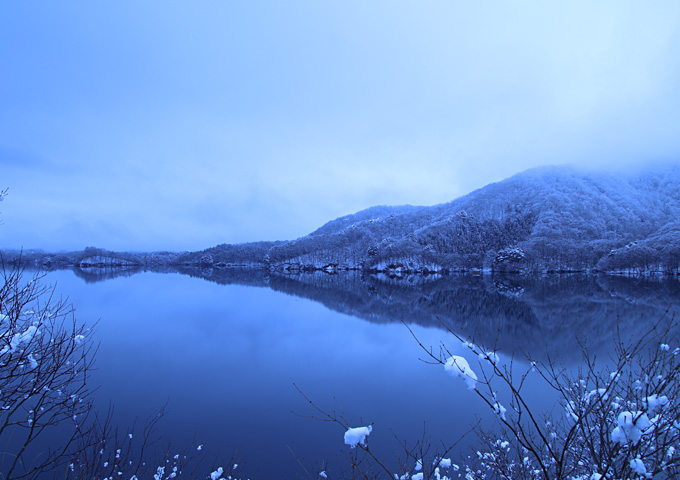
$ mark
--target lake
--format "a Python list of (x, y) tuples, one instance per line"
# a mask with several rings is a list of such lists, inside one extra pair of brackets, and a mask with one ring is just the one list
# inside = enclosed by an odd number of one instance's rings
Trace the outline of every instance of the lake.
[[(344, 428), (305, 417), (317, 414), (297, 389), (325, 411), (344, 414), (351, 426), (374, 425), (368, 441), (372, 450), (390, 462), (402, 452), (395, 437), (412, 445), (425, 436), (432, 444), (452, 443), (467, 432), (476, 418), (490, 423), (488, 411), (462, 380), (450, 377), (441, 365), (428, 365), (419, 359), (426, 357), (405, 322), (423, 345), (437, 349), (443, 343), (457, 356), (467, 350), (445, 328), (489, 345), (494, 344), (502, 357), (555, 357), (568, 366), (578, 363), (577, 333), (596, 352), (609, 350), (617, 324), (626, 334), (643, 331), (670, 307), (675, 311), (680, 294), (679, 282), (611, 277), (556, 276), (539, 278), (454, 276), (393, 278), (350, 272), (333, 276), (323, 273), (275, 277), (261, 270), (211, 270), (123, 275), (116, 272), (51, 271), (46, 278), (74, 305), (78, 321), (95, 326), (92, 339), (100, 344), (91, 384), (101, 386), (94, 395), (100, 411), (114, 405), (116, 423), (123, 428), (152, 416), (167, 405), (156, 433), (175, 450), (201, 448), (207, 470), (235, 454), (242, 478), (289, 478), (346, 468), (349, 449), (343, 442)], [(537, 404), (548, 408), (553, 398), (537, 383), (528, 385)], [(468, 451), (465, 440), (451, 455), (455, 459)]]

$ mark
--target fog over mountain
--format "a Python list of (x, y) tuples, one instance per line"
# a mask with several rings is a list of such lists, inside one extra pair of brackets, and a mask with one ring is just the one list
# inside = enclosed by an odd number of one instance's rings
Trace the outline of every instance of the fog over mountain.
[(580, 271), (589, 269), (640, 271), (651, 270), (677, 272), (680, 254), (680, 167), (659, 167), (637, 175), (622, 175), (588, 172), (571, 167), (543, 167), (521, 173), (501, 182), (492, 184), (448, 203), (429, 207), (375, 207), (331, 221), (305, 237), (275, 245), (270, 249), (268, 259), (275, 268), (322, 268), (328, 265), (361, 269), (423, 271), (490, 269), (505, 271)]
[(680, 166), (656, 167), (637, 174), (617, 174), (586, 171), (568, 166), (552, 166), (529, 170), (497, 183), (491, 184), (448, 203), (428, 207), (402, 206), (377, 206), (330, 221), (308, 235), (289, 241), (224, 244), (195, 252), (173, 253), (129, 253), (111, 252), (91, 247), (82, 252), (50, 254), (40, 251), (23, 252), (25, 259), (47, 265), (78, 264), (84, 268), (150, 266), (189, 264), (222, 267), (235, 266), (266, 267), (279, 272), (358, 270), (386, 272), (395, 275), (417, 272), (427, 274), (458, 271), (546, 272), (601, 271), (628, 273), (657, 272), (677, 275), (680, 259)]

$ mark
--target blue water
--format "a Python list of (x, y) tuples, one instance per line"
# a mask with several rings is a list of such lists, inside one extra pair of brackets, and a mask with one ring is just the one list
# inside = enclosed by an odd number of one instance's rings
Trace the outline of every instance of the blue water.
[[(318, 414), (296, 389), (300, 388), (322, 410), (345, 417), (351, 426), (373, 425), (369, 448), (396, 470), (403, 452), (396, 438), (412, 447), (421, 440), (441, 448), (452, 444), (467, 432), (477, 419), (493, 427), (493, 417), (461, 379), (449, 377), (441, 365), (429, 365), (419, 359), (427, 357), (402, 321), (407, 322), (421, 343), (437, 352), (444, 343), (452, 353), (474, 359), (441, 324), (497, 342), (503, 358), (528, 354), (562, 356), (570, 366), (579, 356), (575, 334), (586, 335), (593, 349), (607, 352), (617, 323), (626, 331), (643, 330), (680, 298), (678, 284), (625, 279), (556, 277), (537, 281), (522, 279), (454, 278), (436, 281), (382, 279), (362, 276), (310, 276), (248, 279), (249, 287), (233, 282), (233, 272), (224, 272), (222, 284), (176, 273), (145, 273), (87, 283), (70, 271), (56, 271), (46, 277), (75, 307), (78, 320), (94, 326), (92, 340), (100, 344), (90, 384), (100, 386), (95, 395), (97, 408), (104, 411), (113, 404), (116, 424), (123, 430), (136, 423), (136, 427), (168, 405), (155, 433), (163, 440), (155, 446), (172, 452), (201, 446), (202, 478), (235, 454), (241, 478), (262, 479), (289, 478), (347, 467), (350, 450), (343, 442), (343, 427), (304, 417)], [(553, 406), (554, 396), (531, 377), (524, 391), (539, 410)], [(470, 435), (449, 453), (455, 462), (469, 453), (476, 436)], [(203, 273), (218, 282), (215, 272)]]
[[(468, 429), (472, 418), (485, 410), (461, 381), (449, 377), (440, 366), (427, 365), (418, 359), (424, 354), (402, 323), (375, 324), (330, 310), (317, 303), (259, 287), (221, 285), (177, 274), (143, 274), (96, 283), (85, 283), (69, 271), (52, 272), (47, 279), (74, 304), (78, 320), (94, 326), (93, 340), (100, 343), (91, 384), (100, 386), (95, 395), (98, 407), (105, 410), (110, 402), (115, 408), (115, 421), (123, 427), (146, 419), (167, 403), (167, 413), (159, 424), (157, 433), (176, 448), (204, 444), (201, 455), (229, 457), (236, 452), (241, 473), (249, 478), (290, 478), (292, 472), (302, 472), (300, 462), (312, 471), (344, 464), (349, 450), (343, 443), (344, 430), (340, 426), (300, 417), (315, 413), (293, 384), (328, 412), (343, 410), (351, 426), (374, 424), (370, 447), (389, 460), (400, 452), (394, 436), (413, 442), (423, 437), (423, 429), (434, 443), (453, 441)], [(428, 347), (447, 340), (456, 352), (461, 348), (442, 329), (413, 326), (415, 334)]]

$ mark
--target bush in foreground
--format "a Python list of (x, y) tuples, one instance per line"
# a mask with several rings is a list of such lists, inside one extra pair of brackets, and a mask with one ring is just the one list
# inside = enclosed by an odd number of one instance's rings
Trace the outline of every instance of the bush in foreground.
[[(579, 368), (567, 368), (550, 359), (543, 362), (504, 360), (495, 351), (465, 340), (450, 331), (466, 348), (465, 356), (453, 355), (443, 344), (437, 353), (421, 344), (432, 363), (437, 364), (472, 390), (494, 415), (498, 425), (488, 431), (476, 425), (471, 428), (478, 435), (478, 449), (455, 464), (448, 458), (461, 439), (457, 439), (448, 446), (436, 447), (422, 440), (413, 447), (402, 444), (402, 458), (397, 466), (378, 458), (370, 448), (368, 439), (373, 427), (352, 426), (344, 417), (322, 410), (306, 397), (318, 414), (315, 418), (339, 424), (346, 430), (345, 442), (350, 448), (350, 469), (340, 474), (341, 478), (392, 478), (396, 480), (447, 479), (451, 477), (463, 477), (469, 480), (505, 479), (510, 480), (566, 480), (663, 479), (680, 478), (680, 348), (677, 320), (673, 317), (661, 319), (641, 337), (630, 339), (621, 334), (608, 358), (594, 358), (586, 344), (582, 344), (582, 362)], [(527, 384), (539, 382), (547, 395), (558, 398), (556, 405), (548, 411), (538, 407)], [(322, 477), (331, 478), (324, 470)]]
[(233, 459), (222, 465), (234, 465), (226, 470), (217, 467), (209, 468), (203, 460), (203, 445), (197, 445), (179, 450), (154, 438), (155, 426), (162, 416), (162, 412), (152, 417), (138, 429), (132, 427), (123, 431), (113, 426), (113, 409), (99, 413), (93, 403), (93, 389), (88, 381), (97, 349), (91, 340), (91, 330), (78, 323), (69, 304), (54, 297), (54, 290), (44, 284), (44, 277), (37, 273), (25, 279), (21, 267), (0, 267), (0, 289), (0, 480), (54, 478), (80, 480), (108, 478), (167, 480), (180, 477), (219, 479), (223, 478), (233, 479), (235, 467)]

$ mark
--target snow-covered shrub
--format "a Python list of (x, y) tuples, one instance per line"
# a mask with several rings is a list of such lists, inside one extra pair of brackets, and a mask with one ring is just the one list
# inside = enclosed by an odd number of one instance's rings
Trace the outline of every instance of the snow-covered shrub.
[[(0, 292), (0, 443), (5, 454), (0, 459), (0, 469), (6, 478), (26, 477), (36, 478), (46, 471), (62, 468), (70, 462), (70, 458), (86, 447), (79, 441), (88, 435), (89, 417), (91, 410), (91, 391), (87, 382), (88, 372), (91, 367), (93, 350), (89, 338), (90, 331), (76, 323), (69, 306), (62, 301), (54, 299), (52, 290), (43, 286), (39, 274), (25, 280), (21, 268), (2, 268)], [(46, 438), (57, 438), (61, 441), (44, 446)]]
[(230, 469), (216, 469), (201, 463), (203, 445), (171, 450), (165, 441), (162, 450), (152, 448), (155, 428), (163, 413), (154, 415), (136, 431), (134, 427), (120, 432), (113, 424), (112, 411), (98, 413), (92, 401), (92, 387), (88, 381), (96, 349), (91, 340), (92, 331), (76, 321), (69, 304), (54, 297), (54, 290), (46, 286), (40, 273), (26, 279), (21, 268), (1, 268), (0, 303), (0, 446), (0, 480), (57, 478), (71, 480), (89, 480), (97, 478), (154, 479), (168, 480), (188, 476), (192, 478), (236, 480), (236, 464)]
[[(556, 362), (530, 362), (519, 370), (514, 362), (502, 363), (497, 356), (470, 342), (464, 342), (478, 357), (480, 363), (473, 367), (477, 381), (475, 392), (496, 414), (500, 429), (478, 432), (484, 446), (465, 465), (466, 479), (475, 480), (501, 478), (514, 479), (586, 480), (593, 479), (661, 479), (680, 478), (680, 340), (672, 334), (678, 331), (678, 321), (663, 319), (642, 337), (618, 341), (610, 359), (604, 361), (592, 357), (585, 346), (582, 351), (584, 361), (577, 373), (558, 366)], [(529, 375), (539, 377), (545, 389), (557, 395), (560, 407), (549, 412), (538, 411), (524, 387)], [(507, 409), (496, 399), (501, 395), (506, 399)], [(441, 361), (449, 371), (449, 362)]]
[[(456, 465), (448, 457), (461, 442), (460, 437), (438, 446), (422, 441), (411, 447), (400, 441), (401, 455), (396, 464), (376, 456), (363, 441), (366, 437), (353, 434), (368, 431), (350, 428), (345, 418), (324, 411), (307, 399), (321, 415), (318, 419), (337, 423), (346, 429), (345, 442), (352, 447), (348, 452), (352, 473), (338, 478), (392, 478), (396, 480), (438, 480), (461, 477), (467, 480), (539, 480), (670, 479), (680, 478), (680, 339), (677, 334), (680, 324), (675, 318), (661, 320), (640, 337), (624, 340), (619, 338), (609, 358), (605, 360), (593, 358), (586, 346), (582, 350), (583, 362), (579, 369), (562, 368), (554, 358), (539, 362), (504, 359), (491, 348), (486, 348), (464, 339), (451, 331), (467, 350), (465, 356), (452, 354), (443, 346), (441, 356), (421, 344), (429, 358), (467, 387), (495, 414), (497, 428), (483, 429), (478, 424), (471, 427), (481, 443), (473, 455), (464, 457)], [(557, 397), (557, 403), (546, 411), (535, 403), (535, 384), (530, 392), (526, 387), (528, 382), (542, 384), (547, 394)], [(347, 434), (351, 434), (352, 442), (347, 442)]]

